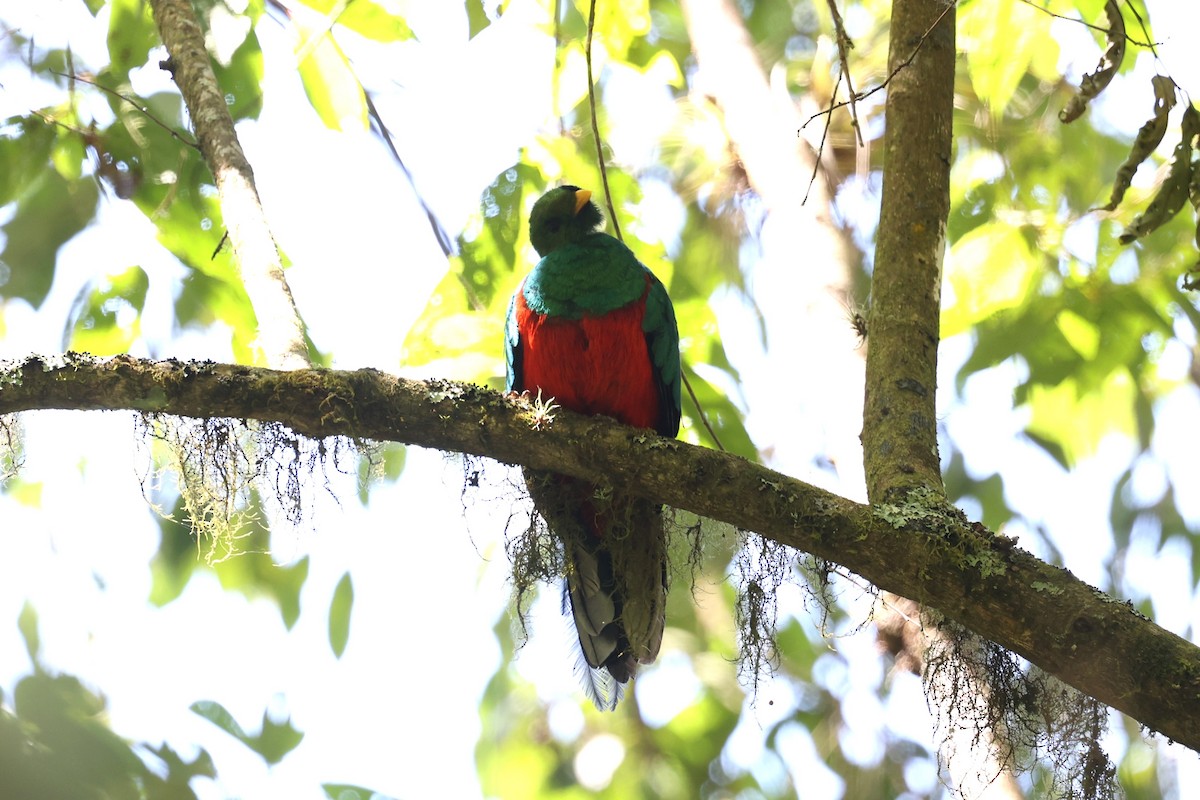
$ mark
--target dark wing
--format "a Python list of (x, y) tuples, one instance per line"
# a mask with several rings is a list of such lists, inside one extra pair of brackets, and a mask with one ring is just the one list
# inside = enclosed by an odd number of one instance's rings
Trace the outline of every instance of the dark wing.
[(520, 392), (525, 390), (523, 375), (522, 352), (516, 310), (517, 297), (524, 289), (523, 282), (510, 301), (505, 328), (506, 386), (506, 391)]
[(674, 437), (678, 434), (682, 409), (681, 390), (680, 338), (672, 303), (663, 284), (647, 269), (650, 280), (642, 326), (653, 366), (660, 402), (660, 410), (656, 430), (663, 436)]

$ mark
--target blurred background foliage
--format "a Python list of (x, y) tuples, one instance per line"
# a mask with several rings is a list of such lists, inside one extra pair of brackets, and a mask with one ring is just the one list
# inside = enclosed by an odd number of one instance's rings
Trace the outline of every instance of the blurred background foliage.
[[(1121, 232), (1147, 203), (1177, 138), (1169, 134), (1116, 212), (1096, 213), (1153, 102), (1150, 54), (1133, 45), (1111, 89), (1083, 119), (1064, 127), (1056, 116), (1105, 45), (1101, 34), (1021, 2), (960, 2), (955, 144), (943, 319), (943, 455), (948, 490), (970, 515), (1050, 560), (1071, 566), (1070, 553), (1096, 552), (1104, 574), (1087, 576), (1154, 618), (1162, 609), (1144, 565), (1162, 556), (1190, 561), (1172, 595), (1195, 602), (1200, 511), (1190, 496), (1196, 473), (1177, 445), (1194, 427), (1197, 400), (1196, 297), (1179, 290), (1180, 276), (1196, 259), (1194, 218), (1185, 212), (1134, 247), (1118, 244)], [(640, 714), (656, 684), (651, 673), (616, 714), (597, 714), (577, 696), (547, 700), (504, 658), (481, 699), (476, 762), (482, 792), (489, 797), (788, 797), (806, 793), (804, 764), (821, 763), (820, 783), (847, 798), (943, 796), (932, 746), (888, 712), (894, 690), (907, 680), (869, 640), (841, 638), (867, 621), (873, 597), (848, 576), (833, 575), (831, 616), (812, 610), (794, 587), (782, 588), (778, 672), (756, 704), (738, 679), (731, 574), (738, 533), (705, 524), (706, 548), (697, 568), (716, 584), (698, 603), (681, 565), (671, 599), (663, 672), (692, 687), (680, 707)], [(171, 357), (174, 338), (192, 332), (220, 338), (237, 361), (255, 363), (255, 315), (225, 246), (218, 199), (173, 87), (146, 77), (163, 57), (147, 4), (139, 0), (78, 0), (107, 30), (107, 57), (88, 61), (70, 46), (46, 46), (0, 16), (0, 57), (45, 100), (0, 126), (0, 333), (18, 303), (40, 310), (56, 283), (74, 299), (60, 323), (63, 349)], [(273, 100), (264, 94), (263, 25), (290, 31), (308, 110), (328, 129), (396, 140), (399, 155), (388, 183), (412, 186), (422, 209), (408, 227), (442, 243), (412, 285), (420, 311), (393, 332), (403, 343), (387, 369), (502, 386), (499, 334), (509, 298), (531, 262), (526, 220), (533, 199), (560, 181), (601, 188), (582, 75), (587, 2), (464, 2), (469, 41), (454, 52), (480, 80), (439, 98), (450, 120), (469, 120), (484, 152), (493, 108), (484, 74), (522, 46), (505, 19), (532, 19), (557, 42), (552, 82), (506, 90), (547, 97), (552, 112), (536, 132), (451, 185), (457, 201), (440, 201), (427, 163), (456, 156), (405, 147), (414, 128), (438, 128), (438, 119), (389, 116), (381, 99), (406, 82), (423, 15), (412, 4), (201, 0), (196, 4), (233, 119), (248, 124)], [(785, 416), (747, 425), (769, 400), (753, 393), (730, 341), (751, 341), (780, 373), (792, 369), (787, 348), (822, 348), (822, 342), (772, 341), (754, 289), (764, 211), (738, 158), (720, 105), (695, 82), (699, 70), (681, 4), (667, 0), (601, 0), (595, 26), (598, 120), (623, 239), (668, 285), (680, 323), (687, 375), (718, 440), (729, 451), (770, 464), (806, 422)], [(0, 763), (20, 765), (20, 779), (69, 797), (192, 797), (188, 782), (215, 771), (207, 752), (187, 762), (166, 746), (130, 745), (104, 727), (102, 696), (41, 663), (31, 608), (21, 623), (34, 669), (0, 705)], [(273, 599), (289, 631), (299, 617), (309, 558), (280, 566), (270, 557), (270, 512), (247, 515), (240, 556), (207, 564), (170, 481), (151, 497), (165, 510), (149, 601), (170, 605), (199, 571), (215, 570), (225, 590)], [(807, 116), (844, 97), (828, 6), (803, 0), (744, 0), (733, 4), (765, 72)], [(827, 210), (855, 245), (846, 262), (847, 321), (868, 284), (878, 196), (884, 91), (857, 104), (866, 149), (856, 149), (846, 110), (833, 114), (820, 170), (834, 200)], [(139, 262), (106, 272), (57, 272), (62, 247), (113, 208), (132, 204), (148, 223), (142, 229), (179, 263), (168, 277)], [(1178, 766), (1127, 720), (1114, 720), (1109, 745), (1128, 798), (1170, 797)], [(888, 2), (839, 3), (855, 48), (849, 59), (855, 88), (875, 88), (886, 78)], [(193, 710), (269, 760), (284, 758), (304, 734), (265, 713), (262, 734), (247, 734), (216, 699)], [(346, 571), (328, 609), (329, 645), (339, 658), (350, 636), (355, 583)], [(831, 465), (822, 447), (800, 440), (814, 479), (853, 495), (853, 469)], [(374, 456), (385, 481), (361, 486), (360, 501), (405, 475), (404, 448), (388, 446)], [(171, 298), (169, 337), (148, 337), (142, 327), (151, 296)], [(1100, 23), (1104, 0), (1048, 0), (1046, 11)], [(685, 400), (684, 439), (715, 447), (692, 402)], [(1155, 41), (1146, 7), (1124, 4), (1130, 35)], [(505, 655), (517, 649), (510, 618), (497, 608), (496, 636)], [(795, 374), (796, 398), (829, 390), (819, 374)], [(1080, 523), (1069, 506), (1109, 508), (1107, 526)], [(337, 338), (313, 324), (309, 333), (339, 366)], [(18, 478), (5, 491), (34, 506), (40, 494)], [(784, 134), (806, 147), (824, 117)], [(368, 797), (369, 790), (331, 782), (328, 797)], [(379, 229), (378, 252), (405, 247)], [(340, 192), (370, 192), (343, 174)], [(295, 169), (320, 172), (320, 152)], [(1187, 614), (1173, 629), (1194, 638)], [(1037, 771), (1023, 785), (1038, 797)]]

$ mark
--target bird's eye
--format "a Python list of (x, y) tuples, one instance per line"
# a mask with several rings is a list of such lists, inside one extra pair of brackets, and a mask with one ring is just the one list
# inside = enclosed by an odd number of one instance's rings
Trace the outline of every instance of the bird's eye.
[(562, 221), (558, 219), (549, 219), (546, 224), (546, 228), (551, 232), (555, 232), (559, 230), (562, 225)]

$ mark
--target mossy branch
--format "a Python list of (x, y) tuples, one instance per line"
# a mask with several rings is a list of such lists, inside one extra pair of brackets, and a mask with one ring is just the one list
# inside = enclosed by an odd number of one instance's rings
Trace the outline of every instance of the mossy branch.
[(1170, 738), (1200, 752), (1200, 649), (1065, 571), (1034, 558), (1009, 540), (944, 510), (935, 493), (914, 493), (908, 504), (880, 504), (875, 510), (729, 454), (669, 440), (606, 420), (559, 410), (552, 423), (535, 430), (533, 406), (484, 388), (454, 382), (408, 380), (373, 371), (272, 370), (207, 362), (151, 361), (122, 356), (104, 360), (69, 354), (55, 357), (30, 357), (0, 369), (0, 415), (40, 409), (129, 410), (203, 418), (228, 417), (278, 422), (312, 438), (338, 436), (393, 441), (490, 457), (499, 461), (565, 473), (653, 499), (760, 534), (765, 538), (843, 565), (886, 590), (914, 598)]

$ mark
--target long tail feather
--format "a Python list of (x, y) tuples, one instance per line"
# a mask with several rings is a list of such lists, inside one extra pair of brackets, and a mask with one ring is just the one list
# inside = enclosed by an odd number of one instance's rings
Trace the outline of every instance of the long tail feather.
[(639, 666), (654, 661), (660, 648), (665, 620), (666, 582), (665, 534), (659, 505), (638, 498), (619, 496), (597, 497), (596, 488), (585, 482), (550, 473), (527, 471), (525, 480), (539, 512), (563, 544), (567, 567), (563, 609), (570, 609), (578, 637), (580, 659), (578, 668), (585, 692), (600, 709), (613, 709), (623, 693), (623, 685), (636, 675)]
[[(584, 636), (578, 636), (573, 639), (575, 659), (574, 672), (586, 697), (601, 711), (613, 711), (624, 696), (625, 688), (624, 684), (618, 681), (608, 669), (592, 666), (584, 649)], [(571, 604), (569, 589), (564, 581), (563, 592), (563, 616), (570, 614)]]

